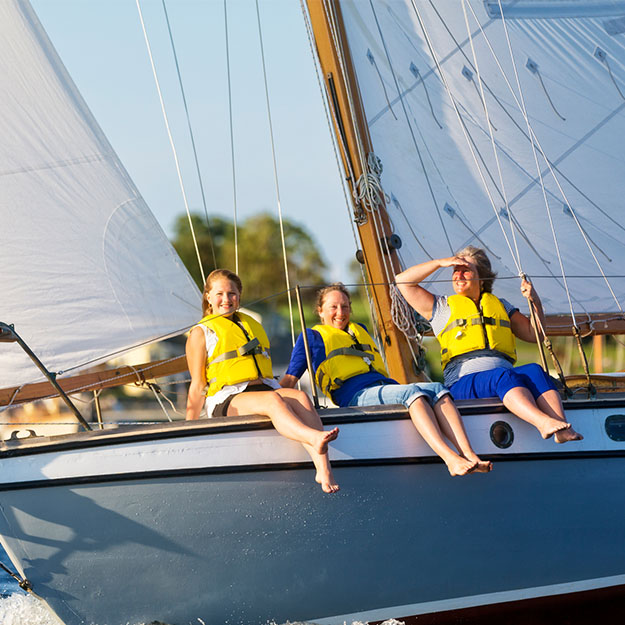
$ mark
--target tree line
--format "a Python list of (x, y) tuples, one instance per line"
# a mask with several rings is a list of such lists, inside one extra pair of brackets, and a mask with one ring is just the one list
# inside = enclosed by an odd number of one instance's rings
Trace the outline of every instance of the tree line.
[[(238, 268), (244, 287), (244, 302), (263, 300), (263, 307), (276, 309), (285, 301), (285, 297), (275, 297), (286, 290), (286, 282), (279, 220), (267, 213), (260, 213), (248, 217), (240, 222), (237, 228)], [(283, 218), (283, 225), (289, 277), (291, 286), (299, 285), (314, 286), (327, 283), (327, 265), (317, 245), (310, 234), (301, 226), (290, 220)], [(233, 223), (217, 215), (207, 217), (193, 212), (191, 218), (198, 245), (203, 267), (206, 275), (216, 268), (235, 270), (235, 229)], [(183, 214), (176, 218), (172, 243), (199, 288), (204, 288), (187, 216)], [(302, 293), (308, 302), (314, 297), (314, 289), (305, 289)]]

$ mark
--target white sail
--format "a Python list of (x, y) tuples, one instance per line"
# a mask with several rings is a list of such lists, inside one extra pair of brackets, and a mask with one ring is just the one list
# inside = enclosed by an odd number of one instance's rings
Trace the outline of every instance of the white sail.
[[(449, 2), (403, 0), (364, 2), (341, 2), (349, 42), (375, 152), (383, 164), (382, 185), (389, 198), (389, 214), (404, 243), (400, 253), (405, 266), (451, 254), (468, 244), (487, 248), (499, 276), (495, 291), (522, 307), (519, 288), (516, 246), (521, 269), (532, 277), (549, 313), (569, 313), (570, 305), (554, 240), (555, 233), (575, 313), (619, 311), (625, 300), (625, 226), (624, 222), (625, 166), (625, 1), (502, 0), (503, 21), (498, 0), (456, 0)], [(450, 293), (449, 284), (430, 284), (437, 293)], [(535, 133), (537, 167), (528, 134)], [(450, 279), (449, 272), (432, 275), (433, 280)], [(510, 49), (522, 88), (518, 91)], [(524, 105), (529, 119), (530, 132), (522, 111)], [(510, 219), (518, 224), (513, 236)], [(538, 172), (544, 181), (544, 195)]]
[[(177, 332), (190, 325), (199, 313), (199, 292), (86, 106), (27, 1), (4, 0), (0, 4), (0, 37), (3, 42), (0, 69), (0, 200), (2, 243), (0, 250), (0, 270), (2, 278), (0, 321), (11, 324), (51, 371), (68, 370), (157, 337)], [(16, 344), (0, 343), (0, 388), (41, 379), (40, 375)]]

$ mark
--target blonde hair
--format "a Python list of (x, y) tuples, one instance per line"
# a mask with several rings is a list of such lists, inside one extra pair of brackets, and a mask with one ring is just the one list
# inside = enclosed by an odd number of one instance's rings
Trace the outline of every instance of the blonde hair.
[(347, 297), (351, 310), (351, 299), (350, 294), (344, 284), (340, 282), (336, 282), (329, 285), (318, 290), (316, 300), (314, 312), (319, 316), (319, 312), (323, 305), (325, 297), (331, 292), (337, 291), (345, 295)]
[(456, 256), (469, 257), (475, 262), (480, 280), (481, 283), (480, 292), (492, 293), (492, 289), (493, 283), (497, 275), (492, 269), (490, 261), (484, 249), (469, 245), (457, 252)]
[(242, 292), (242, 284), (241, 280), (237, 274), (227, 269), (216, 269), (210, 273), (206, 279), (202, 299), (202, 311), (204, 316), (212, 312), (207, 296), (215, 282), (220, 279), (226, 279), (234, 283), (238, 290), (240, 296)]

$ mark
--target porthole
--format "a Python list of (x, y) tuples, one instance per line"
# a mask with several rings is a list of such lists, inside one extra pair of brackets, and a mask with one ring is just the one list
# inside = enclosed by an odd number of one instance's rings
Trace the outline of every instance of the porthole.
[(605, 421), (605, 429), (608, 436), (611, 440), (619, 442), (625, 441), (625, 415), (621, 414), (615, 414), (607, 417)]
[(490, 436), (491, 440), (496, 447), (503, 449), (509, 448), (512, 444), (514, 440), (514, 433), (511, 426), (507, 423), (503, 421), (498, 421), (493, 423), (490, 429)]

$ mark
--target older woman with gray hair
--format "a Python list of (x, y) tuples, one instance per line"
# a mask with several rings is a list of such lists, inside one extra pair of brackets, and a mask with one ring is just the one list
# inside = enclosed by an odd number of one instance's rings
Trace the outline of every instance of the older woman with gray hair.
[[(530, 342), (537, 342), (531, 321), (508, 301), (492, 295), (492, 286), (496, 275), (484, 250), (469, 245), (454, 256), (432, 260), (411, 267), (396, 276), (397, 285), (408, 303), (420, 314), (429, 320), (441, 347), (444, 381), (455, 399), (472, 399), (498, 396), (509, 411), (537, 428), (544, 439), (553, 437), (558, 444), (583, 439), (566, 420), (560, 396), (552, 380), (538, 364), (531, 364), (515, 367), (516, 357), (515, 337)], [(450, 296), (438, 296), (423, 288), (420, 283), (439, 268), (452, 268), (452, 284), (455, 294)], [(540, 300), (531, 283), (523, 278), (520, 290), (533, 306), (544, 328), (544, 314)]]

